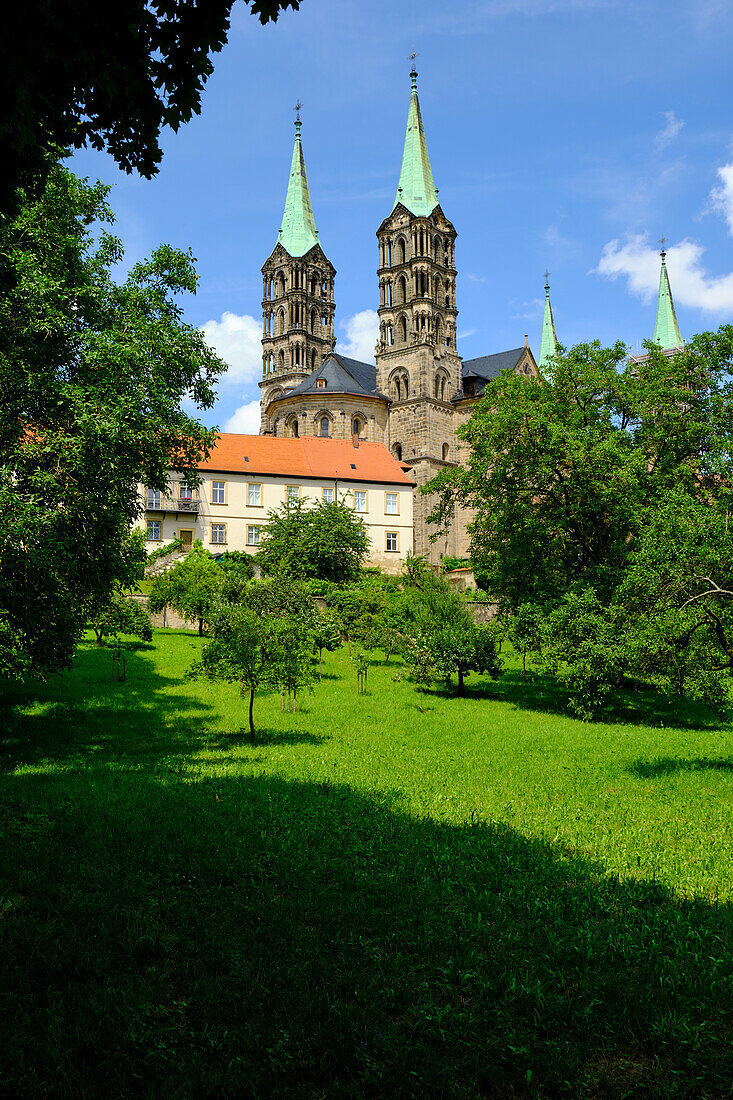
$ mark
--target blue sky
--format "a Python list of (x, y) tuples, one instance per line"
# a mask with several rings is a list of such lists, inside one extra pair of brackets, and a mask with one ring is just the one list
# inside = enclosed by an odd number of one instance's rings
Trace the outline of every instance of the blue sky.
[(262, 264), (274, 246), (282, 214), (294, 133), (293, 103), (302, 99), (303, 141), (313, 207), (322, 245), (336, 268), (337, 331), (341, 349), (360, 358), (372, 358), (378, 297), (376, 229), (392, 207), (400, 165), (410, 88), (408, 53), (418, 50), (419, 92), (432, 166), (443, 210), (457, 228), (459, 351), (465, 359), (521, 345), (525, 332), (538, 355), (545, 267), (549, 267), (557, 334), (563, 343), (624, 340), (633, 348), (653, 332), (659, 236), (667, 236), (668, 266), (683, 337), (733, 319), (733, 5), (725, 0), (402, 0), (302, 0), (300, 11), (283, 14), (275, 26), (262, 27), (242, 3), (235, 6), (231, 36), (205, 89), (202, 114), (176, 134), (165, 134), (163, 167), (153, 182), (121, 174), (107, 155), (83, 150), (71, 162), (75, 172), (116, 184), (111, 199), (130, 264), (162, 242), (193, 249), (200, 277), (199, 294), (185, 303), (187, 320), (202, 327), (231, 367), (220, 383), (218, 405), (202, 419), (230, 430), (258, 431)]

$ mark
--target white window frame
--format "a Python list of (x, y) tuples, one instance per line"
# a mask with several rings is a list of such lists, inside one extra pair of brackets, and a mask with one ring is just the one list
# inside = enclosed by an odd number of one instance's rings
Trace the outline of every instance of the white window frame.
[[(259, 508), (263, 507), (263, 488), (262, 483), (247, 483), (247, 506), (252, 507)], [(259, 502), (254, 502), (250, 499), (254, 490), (258, 490)]]
[[(146, 541), (151, 541), (158, 542), (162, 541), (162, 522), (159, 520), (148, 520), (146, 530)], [(151, 536), (151, 528), (156, 528), (157, 526), (158, 533), (157, 537)]]
[(247, 543), (246, 541), (247, 546), (252, 546), (259, 547), (260, 543), (261, 533), (262, 528), (261, 525), (254, 525), (248, 524), (246, 533)]
[[(390, 553), (395, 552), (399, 552), (399, 531), (385, 531), (385, 551)], [(394, 547), (389, 545), (391, 538), (395, 543)]]
[[(329, 487), (322, 487), (322, 499), (324, 503), (332, 503), (335, 498), (335, 492), (333, 488)], [(327, 494), (331, 494), (328, 497)]]
[[(210, 530), (210, 543), (213, 545), (225, 545), (227, 542), (227, 523), (212, 523)], [(223, 529), (223, 539), (214, 539), (214, 528), (219, 528)]]
[(159, 490), (147, 489), (147, 510), (161, 510), (162, 502), (162, 495)]
[[(385, 491), (385, 515), (400, 515), (400, 500), (398, 492), (389, 491)], [(395, 508), (391, 511), (388, 506), (388, 498), (394, 497)]]
[(301, 489), (300, 485), (286, 485), (285, 490), (285, 497), (286, 503), (290, 503), (294, 500), (300, 500)]
[[(222, 480), (212, 480), (211, 485), (211, 503), (213, 504), (222, 505), (227, 503), (227, 482)], [(221, 492), (223, 499), (216, 499), (216, 497)]]
[[(368, 491), (364, 490), (353, 490), (353, 510), (360, 514), (364, 514), (368, 512)], [(364, 507), (362, 508), (357, 507), (357, 495), (364, 497)]]
[(195, 499), (194, 490), (184, 482), (180, 481), (179, 484), (179, 500), (193, 501)]

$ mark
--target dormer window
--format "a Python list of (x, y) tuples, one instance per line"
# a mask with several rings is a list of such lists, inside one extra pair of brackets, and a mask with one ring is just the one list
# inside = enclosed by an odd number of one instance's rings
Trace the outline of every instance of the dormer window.
[(316, 387), (320, 389), (325, 389), (327, 385), (327, 381), (323, 378), (316, 379)]

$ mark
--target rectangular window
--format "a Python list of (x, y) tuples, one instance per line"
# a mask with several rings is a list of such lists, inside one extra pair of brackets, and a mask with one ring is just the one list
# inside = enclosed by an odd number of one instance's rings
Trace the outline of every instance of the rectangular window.
[(300, 487), (296, 485), (288, 485), (286, 488), (286, 499), (287, 503), (293, 503), (299, 500), (300, 492)]
[(180, 482), (179, 487), (179, 499), (191, 501), (193, 498), (193, 494), (191, 489), (185, 482)]
[(148, 488), (147, 495), (147, 508), (153, 510), (160, 510), (161, 506), (161, 495), (160, 491), (156, 491)]
[(354, 510), (363, 513), (367, 511), (367, 491), (354, 490)]
[(326, 379), (321, 378), (317, 379), (316, 384), (317, 388), (325, 389), (326, 387)]
[(322, 498), (324, 503), (332, 503), (334, 498), (334, 492), (333, 488), (323, 488), (322, 493)]
[(161, 521), (147, 521), (147, 541), (161, 541)]
[(247, 545), (252, 546), (260, 546), (260, 538), (261, 528), (258, 526), (247, 526)]
[(398, 543), (398, 532), (386, 532), (386, 551), (398, 551), (399, 548)]
[(262, 486), (259, 484), (248, 484), (248, 506), (253, 507), (262, 507)]
[(226, 504), (226, 487), (224, 481), (212, 481), (211, 495), (211, 502), (215, 504)]
[(398, 493), (394, 492), (385, 492), (385, 513), (389, 515), (395, 515), (399, 514), (399, 502)]
[(211, 525), (211, 544), (222, 544), (226, 543), (226, 524), (215, 524), (217, 523)]

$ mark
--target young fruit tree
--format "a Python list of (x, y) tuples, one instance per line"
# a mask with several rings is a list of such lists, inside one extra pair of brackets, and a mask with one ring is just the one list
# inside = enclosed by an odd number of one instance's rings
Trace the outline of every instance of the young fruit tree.
[(225, 571), (197, 539), (190, 553), (166, 572), (155, 577), (151, 589), (148, 605), (150, 611), (155, 614), (160, 613), (165, 606), (170, 606), (184, 618), (198, 621), (199, 636), (203, 635), (204, 625), (209, 619), (215, 602), (220, 598), (226, 579)]

